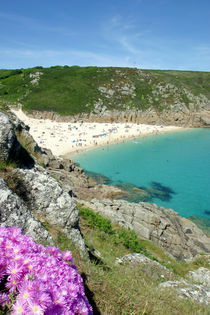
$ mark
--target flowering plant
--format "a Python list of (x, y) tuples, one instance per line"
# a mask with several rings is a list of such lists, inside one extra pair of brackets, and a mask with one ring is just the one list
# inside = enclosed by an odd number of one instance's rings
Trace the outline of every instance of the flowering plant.
[(81, 314), (92, 314), (92, 309), (85, 295), (82, 278), (77, 272), (76, 266), (73, 265), (73, 259), (70, 251), (61, 252), (57, 247), (48, 247), (35, 243), (30, 236), (22, 234), (20, 229), (16, 227), (6, 228), (0, 226), (0, 309), (7, 306), (12, 314), (42, 314), (51, 315), (62, 314), (66, 315)]

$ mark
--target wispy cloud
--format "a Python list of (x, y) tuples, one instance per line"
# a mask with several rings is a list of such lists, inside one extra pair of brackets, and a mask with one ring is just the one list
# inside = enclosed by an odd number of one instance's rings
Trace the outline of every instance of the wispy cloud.
[(125, 20), (122, 16), (118, 15), (115, 15), (117, 16), (114, 16), (109, 20), (104, 23), (103, 24), (102, 28), (103, 32), (103, 36), (108, 40), (120, 45), (119, 49), (120, 48), (123, 49), (129, 53), (134, 54), (139, 54), (143, 51), (139, 48), (139, 41), (141, 37), (145, 35), (148, 31), (149, 30), (140, 31), (142, 32), (137, 31), (137, 29), (135, 23), (130, 19)]

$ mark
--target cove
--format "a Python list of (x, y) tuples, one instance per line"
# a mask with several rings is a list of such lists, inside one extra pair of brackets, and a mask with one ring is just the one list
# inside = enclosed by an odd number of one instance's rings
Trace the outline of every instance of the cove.
[(204, 221), (209, 222), (210, 216), (210, 129), (191, 129), (183, 131), (174, 132), (141, 138), (81, 153), (73, 157), (73, 160), (79, 164), (87, 173), (98, 178), (105, 178), (107, 184), (120, 186), (129, 193), (123, 198), (135, 202), (144, 201), (157, 204), (166, 208), (171, 208), (176, 211), (183, 217), (191, 217), (193, 216), (203, 218)]

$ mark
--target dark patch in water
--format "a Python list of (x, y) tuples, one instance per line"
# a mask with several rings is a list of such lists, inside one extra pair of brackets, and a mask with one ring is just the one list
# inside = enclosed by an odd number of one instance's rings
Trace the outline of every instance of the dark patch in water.
[[(167, 201), (167, 202), (171, 200), (173, 194), (176, 194), (173, 189), (158, 182), (152, 181), (150, 187), (137, 187), (132, 184), (128, 183), (124, 183), (120, 180), (113, 182), (112, 179), (102, 174), (88, 171), (84, 170), (88, 177), (92, 178), (97, 184), (114, 185), (126, 192), (118, 198), (124, 199), (128, 201), (137, 203), (142, 201), (145, 202), (153, 202), (154, 199), (159, 199), (162, 201)], [(117, 171), (116, 174), (118, 173)]]
[(100, 184), (111, 185), (112, 182), (110, 178), (106, 176), (105, 176), (102, 174), (88, 171), (84, 170), (87, 176), (94, 179), (97, 184)]
[(128, 201), (137, 203), (141, 201), (146, 202), (152, 202), (154, 198), (155, 199), (159, 199), (163, 201), (169, 201), (175, 193), (170, 187), (165, 186), (160, 183), (154, 182), (151, 183), (151, 187), (136, 187), (132, 184), (126, 183), (128, 184), (121, 184), (119, 180), (117, 183), (117, 187), (118, 187), (124, 191), (125, 191), (125, 194), (120, 197)]
[(165, 201), (167, 202), (171, 200), (173, 196), (171, 195), (176, 194), (171, 188), (162, 184), (158, 182), (151, 182), (151, 187), (147, 187), (141, 186), (143, 187), (138, 187), (139, 189), (145, 191), (147, 194), (147, 198), (143, 201), (152, 202), (153, 200), (154, 199), (160, 199), (161, 201)]
[(168, 194), (177, 194), (169, 187), (165, 186), (158, 182), (152, 182), (151, 184), (153, 188), (159, 190)]
[(208, 215), (210, 215), (210, 210), (205, 210), (204, 213)]

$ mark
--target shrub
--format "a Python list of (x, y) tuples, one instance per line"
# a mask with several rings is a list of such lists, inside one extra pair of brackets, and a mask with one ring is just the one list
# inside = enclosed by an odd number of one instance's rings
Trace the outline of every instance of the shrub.
[(119, 244), (120, 243), (124, 245), (125, 247), (133, 252), (141, 253), (154, 260), (157, 260), (154, 256), (149, 253), (146, 248), (142, 241), (139, 239), (135, 231), (133, 230), (128, 230), (124, 228), (113, 229), (111, 222), (109, 219), (105, 218), (91, 210), (87, 208), (86, 209), (84, 208), (78, 207), (79, 209), (80, 215), (87, 221), (90, 228), (97, 228), (99, 231), (107, 233), (112, 239), (115, 244)]
[(88, 302), (84, 292), (83, 282), (81, 277), (77, 272), (77, 268), (73, 264), (73, 259), (70, 251), (61, 252), (57, 247), (45, 247), (34, 242), (32, 238), (26, 235), (22, 235), (20, 229), (16, 227), (8, 228), (0, 227), (0, 313), (9, 311), (13, 314), (92, 314), (92, 309)]
[(88, 209), (79, 208), (80, 213), (83, 218), (87, 220), (90, 227), (92, 228), (96, 227), (101, 231), (103, 231), (109, 234), (113, 234), (113, 232), (111, 222), (110, 220), (105, 218), (98, 214), (93, 212), (92, 210)]

